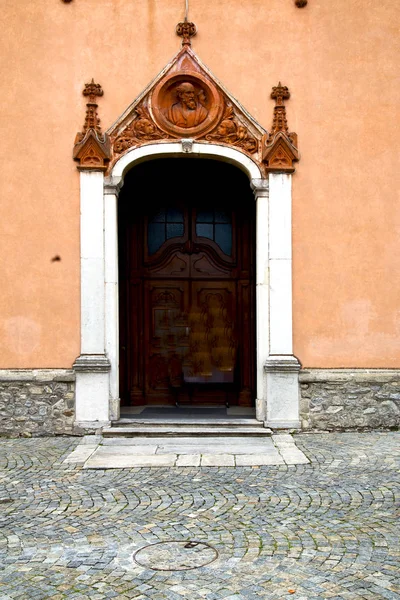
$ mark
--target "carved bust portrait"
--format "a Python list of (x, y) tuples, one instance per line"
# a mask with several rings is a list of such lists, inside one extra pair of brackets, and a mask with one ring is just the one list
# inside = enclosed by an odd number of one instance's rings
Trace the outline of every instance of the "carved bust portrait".
[(186, 81), (179, 84), (175, 89), (175, 93), (177, 101), (170, 106), (164, 113), (166, 117), (170, 122), (179, 127), (188, 128), (195, 127), (203, 122), (206, 118), (208, 114), (208, 110), (201, 101), (204, 97), (204, 90), (197, 91), (191, 83)]

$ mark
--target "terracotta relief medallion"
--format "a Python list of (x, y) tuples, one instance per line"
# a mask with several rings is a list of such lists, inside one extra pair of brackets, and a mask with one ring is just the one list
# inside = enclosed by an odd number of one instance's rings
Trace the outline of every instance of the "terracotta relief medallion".
[(223, 100), (217, 89), (209, 80), (197, 73), (185, 71), (180, 73), (176, 73), (161, 82), (155, 89), (151, 98), (151, 109), (155, 120), (161, 129), (167, 133), (180, 137), (197, 137), (206, 133), (215, 125), (223, 110)]

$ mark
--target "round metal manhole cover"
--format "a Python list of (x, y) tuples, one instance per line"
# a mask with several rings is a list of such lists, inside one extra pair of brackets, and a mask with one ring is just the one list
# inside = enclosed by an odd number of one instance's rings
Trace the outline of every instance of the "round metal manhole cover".
[(195, 569), (209, 564), (218, 558), (218, 554), (217, 550), (205, 542), (193, 541), (169, 541), (167, 542), (161, 542), (143, 547), (136, 552), (133, 557), (136, 563), (143, 567), (154, 570), (165, 571), (175, 571)]

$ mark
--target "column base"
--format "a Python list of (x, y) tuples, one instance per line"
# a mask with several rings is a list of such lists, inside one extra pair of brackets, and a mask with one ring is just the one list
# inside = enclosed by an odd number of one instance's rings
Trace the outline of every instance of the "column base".
[(86, 428), (98, 428), (110, 422), (109, 393), (109, 372), (111, 367), (110, 362), (105, 355), (99, 355), (85, 354), (79, 356), (74, 363), (73, 368), (76, 374), (76, 419), (75, 424)]
[(299, 412), (299, 372), (301, 365), (295, 356), (291, 355), (275, 355), (268, 358), (264, 365), (266, 381), (266, 414), (265, 425), (270, 428), (281, 429), (300, 428), (301, 424)]
[(110, 401), (110, 417), (111, 421), (116, 421), (120, 419), (120, 398), (111, 398)]

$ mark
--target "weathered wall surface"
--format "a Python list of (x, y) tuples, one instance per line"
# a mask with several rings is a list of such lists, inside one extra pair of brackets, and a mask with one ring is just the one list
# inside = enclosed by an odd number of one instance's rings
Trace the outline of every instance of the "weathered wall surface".
[[(399, 213), (397, 209), (399, 184), (398, 139), (398, 6), (393, 0), (338, 0), (334, 3), (310, 0), (305, 9), (298, 9), (292, 0), (211, 0), (192, 1), (190, 17), (199, 28), (192, 46), (204, 62), (245, 107), (265, 128), (270, 128), (274, 103), (268, 95), (280, 79), (293, 93), (287, 107), (290, 130), (298, 132), (301, 157), (293, 183), (294, 331), (295, 353), (305, 367), (400, 367)], [(85, 108), (82, 87), (93, 77), (106, 91), (99, 108), (103, 128), (107, 129), (179, 49), (180, 40), (174, 34), (176, 23), (183, 18), (184, 0), (149, 0), (138, 2), (123, 0), (91, 0), (18, 2), (3, 0), (0, 18), (2, 30), (0, 56), (3, 87), (0, 99), (0, 126), (2, 133), (2, 154), (0, 248), (2, 283), (0, 291), (0, 368), (70, 367), (79, 351), (79, 177), (71, 157), (75, 133), (83, 127)]]

